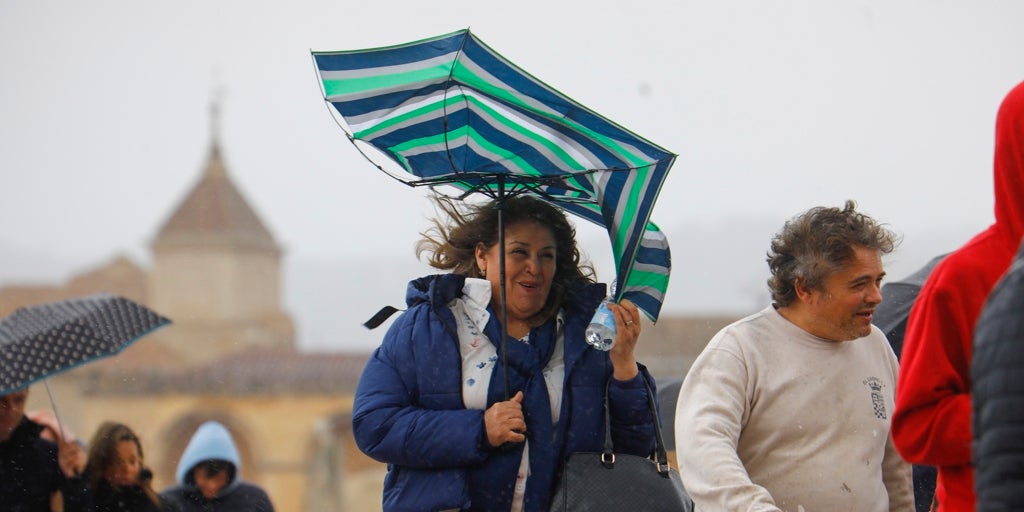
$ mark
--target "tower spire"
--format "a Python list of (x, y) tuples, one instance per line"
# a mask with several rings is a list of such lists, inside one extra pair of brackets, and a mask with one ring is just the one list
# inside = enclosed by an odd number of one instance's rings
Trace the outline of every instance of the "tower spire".
[(217, 87), (212, 94), (209, 108), (210, 124), (210, 154), (206, 174), (209, 175), (226, 175), (226, 171), (221, 154), (221, 106), (223, 95), (221, 88)]
[(221, 125), (220, 115), (223, 92), (221, 88), (217, 87), (212, 93), (210, 105), (210, 124), (211, 146), (215, 152), (219, 152), (221, 133), (220, 135)]

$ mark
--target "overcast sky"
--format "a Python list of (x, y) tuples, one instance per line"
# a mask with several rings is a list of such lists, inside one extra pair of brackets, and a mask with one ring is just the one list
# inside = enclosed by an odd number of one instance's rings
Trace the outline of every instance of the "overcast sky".
[[(286, 305), (298, 319), (302, 344), (339, 348), (372, 346), (378, 337), (352, 330), (381, 304), (401, 305), (405, 282), (417, 274), (412, 247), (431, 210), (422, 190), (405, 187), (375, 170), (348, 142), (323, 103), (309, 51), (353, 49), (397, 44), (469, 27), (492, 47), (542, 80), (635, 132), (679, 154), (652, 216), (670, 240), (675, 264), (665, 312), (752, 311), (763, 293), (763, 255), (773, 230), (788, 217), (813, 205), (838, 205), (848, 198), (904, 236), (903, 246), (888, 260), (891, 277), (904, 276), (936, 253), (951, 250), (992, 222), (992, 139), (996, 109), (1006, 92), (1024, 78), (1024, 1), (887, 0), (822, 2), (818, 0), (611, 1), (428, 2), (258, 1), (180, 0), (175, 2), (11, 0), (0, 3), (0, 282), (57, 283), (123, 253), (146, 266), (151, 239), (199, 176), (206, 159), (210, 137), (209, 104), (221, 90), (223, 153), (231, 176), (286, 250)], [(596, 229), (580, 224), (581, 240), (605, 280), (610, 278), (608, 243)]]

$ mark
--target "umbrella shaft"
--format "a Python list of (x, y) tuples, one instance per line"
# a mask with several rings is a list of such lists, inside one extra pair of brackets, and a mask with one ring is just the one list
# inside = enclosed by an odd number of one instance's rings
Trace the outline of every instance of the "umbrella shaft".
[(48, 379), (43, 379), (44, 384), (52, 406), (54, 413), (56, 419), (58, 424), (58, 431), (59, 441), (63, 442), (65, 438), (65, 434), (63, 428), (63, 424), (60, 417), (51, 389), (48, 383)]
[(508, 331), (506, 295), (505, 245), (504, 212), (505, 188), (505, 176), (499, 174), (497, 178), (498, 190), (496, 202), (498, 213), (499, 270), (500, 284), (501, 330), (502, 358), (504, 382), (504, 398), (507, 402), (511, 396), (508, 368), (507, 343)]

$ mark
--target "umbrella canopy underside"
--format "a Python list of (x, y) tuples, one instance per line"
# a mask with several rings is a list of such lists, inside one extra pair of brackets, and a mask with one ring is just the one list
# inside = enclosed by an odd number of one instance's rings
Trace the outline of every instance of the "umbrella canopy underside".
[(658, 317), (671, 270), (668, 241), (649, 217), (675, 155), (603, 117), (538, 80), (488, 47), (466, 29), (449, 34), (397, 46), (338, 52), (312, 52), (325, 97), (351, 140), (369, 145), (405, 172), (388, 173), (408, 185), (451, 185), (468, 192), (481, 192), (495, 198), (510, 192), (534, 194), (575, 215), (607, 228), (617, 267), (618, 297), (633, 300), (652, 320)]
[(125, 298), (108, 294), (98, 294), (23, 308), (0, 320), (0, 395), (20, 389), (46, 377), (72, 369), (95, 359), (115, 354), (149, 332), (170, 323), (168, 319), (137, 303)]

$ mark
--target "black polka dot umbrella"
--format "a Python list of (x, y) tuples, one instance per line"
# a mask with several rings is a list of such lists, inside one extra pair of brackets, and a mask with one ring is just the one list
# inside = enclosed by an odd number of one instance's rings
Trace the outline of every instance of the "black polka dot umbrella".
[(144, 335), (167, 324), (170, 320), (131, 300), (110, 294), (99, 294), (22, 308), (0, 320), (0, 396), (26, 387), (39, 380), (62, 372), (96, 359), (116, 354)]

